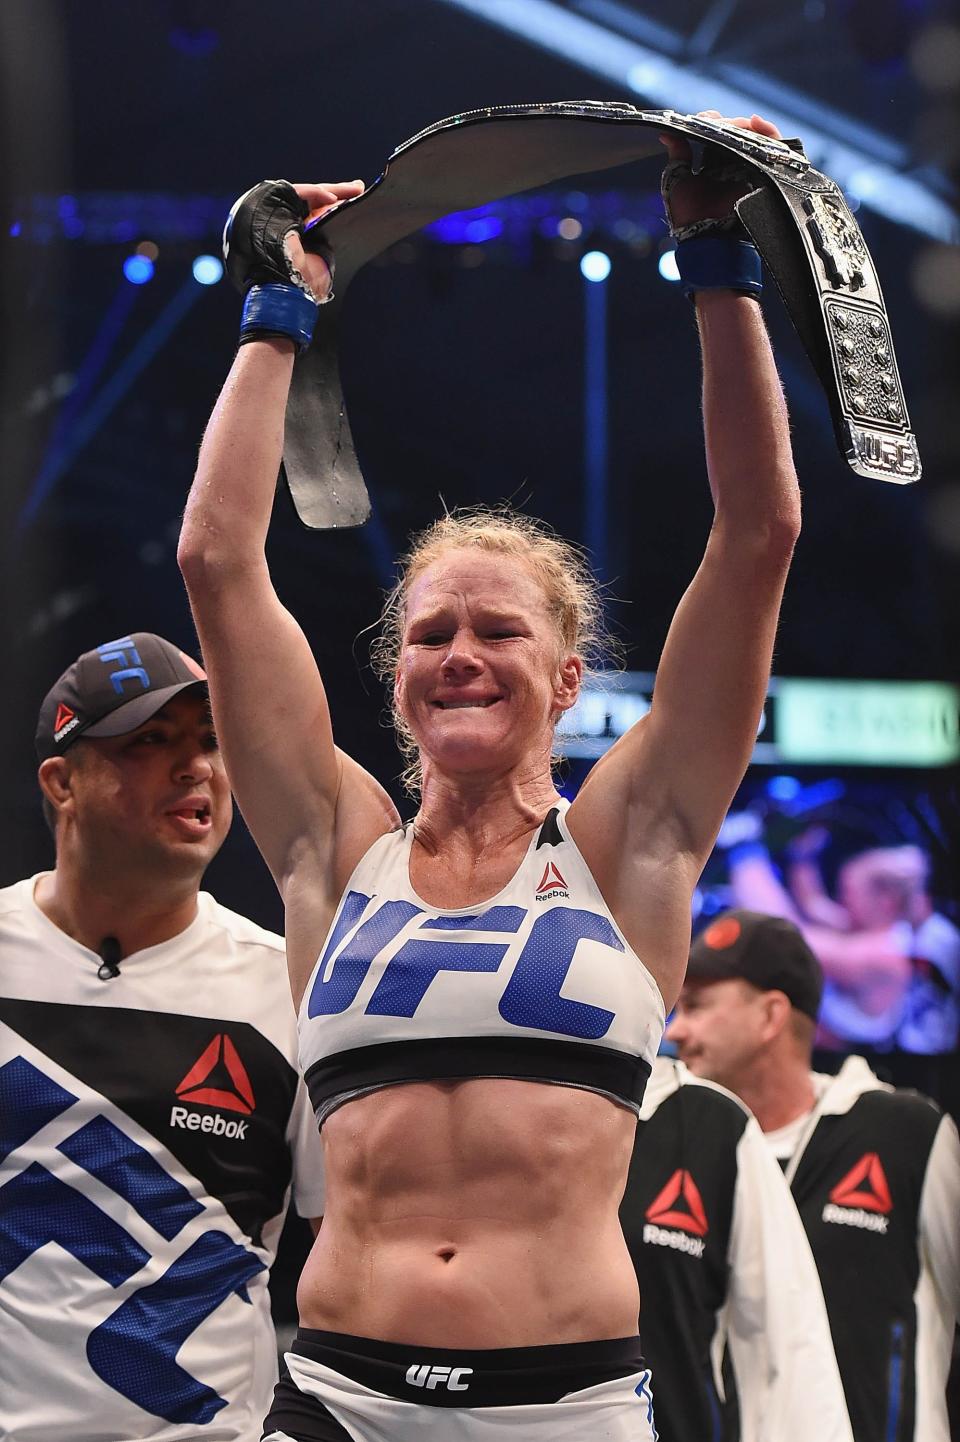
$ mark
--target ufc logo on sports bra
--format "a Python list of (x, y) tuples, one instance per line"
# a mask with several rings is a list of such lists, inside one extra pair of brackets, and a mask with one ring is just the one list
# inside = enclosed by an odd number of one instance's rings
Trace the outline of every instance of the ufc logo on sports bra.
[[(318, 966), (308, 1005), (308, 1017), (343, 1014), (353, 1003), (371, 967), (418, 915), (425, 919), (387, 961), (363, 1012), (368, 1015), (413, 1017), (435, 978), (443, 971), (498, 973), (512, 942), (465, 940), (464, 931), (517, 936), (529, 913), (525, 907), (496, 905), (478, 916), (430, 917), (410, 901), (383, 901), (345, 942), (370, 903), (371, 897), (350, 891)], [(589, 940), (623, 953), (624, 946), (608, 919), (591, 911), (557, 906), (538, 915), (500, 993), (498, 1012), (508, 1024), (589, 1040), (603, 1037), (616, 1017), (610, 1010), (560, 995), (579, 941)], [(417, 934), (442, 933), (440, 937)]]

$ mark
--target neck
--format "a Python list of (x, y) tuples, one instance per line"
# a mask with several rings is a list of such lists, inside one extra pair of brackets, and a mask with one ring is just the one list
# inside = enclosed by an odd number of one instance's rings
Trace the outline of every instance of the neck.
[(499, 778), (481, 777), (450, 777), (425, 766), (421, 805), (414, 823), (414, 836), (427, 850), (435, 851), (459, 834), (478, 852), (501, 846), (535, 827), (558, 801), (558, 794), (548, 770), (522, 778), (513, 773)]
[(167, 879), (151, 888), (140, 876), (135, 881), (122, 877), (105, 878), (101, 868), (94, 877), (85, 875), (84, 868), (58, 858), (56, 869), (42, 876), (35, 889), (34, 900), (46, 917), (63, 932), (93, 952), (98, 952), (104, 937), (116, 937), (124, 957), (171, 939), (186, 929), (197, 915), (198, 879), (174, 883)]
[(756, 1060), (748, 1075), (733, 1088), (753, 1113), (763, 1132), (775, 1131), (789, 1124), (812, 1109), (817, 1101), (808, 1059), (791, 1051), (787, 1053), (771, 1052)]

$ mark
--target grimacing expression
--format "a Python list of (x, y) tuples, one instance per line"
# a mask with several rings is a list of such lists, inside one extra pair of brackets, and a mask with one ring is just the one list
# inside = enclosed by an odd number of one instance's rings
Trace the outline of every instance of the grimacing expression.
[(679, 1057), (695, 1075), (718, 1082), (737, 1092), (741, 1081), (766, 1045), (760, 1031), (766, 1019), (765, 994), (740, 978), (718, 980), (686, 980), (665, 1034), (676, 1046)]
[(83, 750), (70, 770), (73, 813), (81, 839), (118, 859), (187, 871), (204, 869), (224, 841), (232, 815), (232, 800), (206, 697), (189, 691), (176, 696), (145, 723), (126, 735), (82, 741)]
[(579, 659), (563, 652), (544, 592), (527, 565), (513, 557), (469, 548), (447, 552), (423, 571), (410, 586), (396, 688), (397, 704), (423, 755), (454, 770), (502, 764), (506, 768), (529, 756), (549, 755), (555, 720), (577, 700), (581, 670)]

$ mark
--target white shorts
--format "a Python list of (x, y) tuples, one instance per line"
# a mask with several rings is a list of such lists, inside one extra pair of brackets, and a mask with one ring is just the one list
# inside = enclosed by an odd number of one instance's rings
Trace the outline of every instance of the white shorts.
[[(399, 1346), (332, 1334), (304, 1332), (285, 1356), (289, 1376), (278, 1385), (275, 1404), (266, 1421), (263, 1442), (473, 1442), (650, 1442), (656, 1442), (650, 1373), (643, 1365), (636, 1339), (555, 1347), (465, 1352)], [(317, 1359), (335, 1357), (338, 1351), (354, 1376)], [(525, 1391), (539, 1400), (499, 1403), (488, 1399), (506, 1395), (513, 1399)], [(422, 1392), (423, 1402), (390, 1394), (402, 1390)], [(580, 1386), (589, 1370), (603, 1380)], [(561, 1377), (568, 1368), (572, 1389), (564, 1392)], [(480, 1405), (470, 1405), (472, 1392), (484, 1399)], [(319, 1345), (311, 1345), (311, 1339), (330, 1339)], [(368, 1385), (379, 1378), (381, 1387)]]

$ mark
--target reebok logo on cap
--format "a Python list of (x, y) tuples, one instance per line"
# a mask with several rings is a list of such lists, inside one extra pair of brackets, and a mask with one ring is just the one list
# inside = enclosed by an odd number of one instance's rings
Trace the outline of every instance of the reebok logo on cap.
[(53, 728), (54, 740), (59, 743), (72, 730), (79, 724), (79, 719), (74, 712), (67, 705), (60, 703), (57, 707)]

